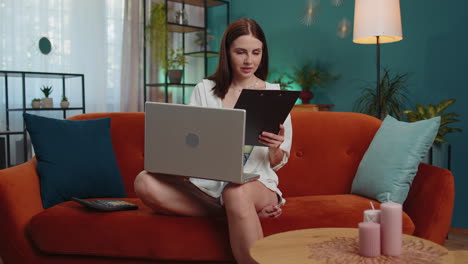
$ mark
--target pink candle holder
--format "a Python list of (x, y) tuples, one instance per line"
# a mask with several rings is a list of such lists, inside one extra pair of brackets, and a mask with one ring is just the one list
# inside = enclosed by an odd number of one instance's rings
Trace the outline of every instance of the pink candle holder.
[(362, 222), (358, 224), (359, 226), (359, 251), (361, 256), (368, 257), (376, 257), (380, 256), (381, 252), (381, 239), (380, 234), (381, 236), (380, 224), (372, 222)]

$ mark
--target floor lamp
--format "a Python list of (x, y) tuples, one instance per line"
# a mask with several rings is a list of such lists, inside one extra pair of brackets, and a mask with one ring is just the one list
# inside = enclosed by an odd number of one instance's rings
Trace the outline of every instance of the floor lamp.
[(382, 106), (380, 82), (380, 44), (385, 43), (396, 42), (402, 40), (402, 31), (400, 9), (400, 5), (399, 0), (355, 0), (354, 20), (353, 39), (353, 43), (364, 44), (376, 44), (377, 85), (376, 89), (376, 93), (378, 100), (378, 119), (382, 118)]

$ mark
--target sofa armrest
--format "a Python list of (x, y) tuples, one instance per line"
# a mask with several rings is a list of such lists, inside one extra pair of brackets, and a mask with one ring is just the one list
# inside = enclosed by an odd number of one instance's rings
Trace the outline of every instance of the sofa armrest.
[(24, 248), (30, 248), (31, 246), (26, 236), (25, 229), (31, 218), (35, 215), (44, 210), (41, 201), (39, 180), (36, 168), (37, 163), (35, 157), (33, 159), (20, 165), (5, 169), (0, 170), (0, 234), (2, 234), (2, 239), (0, 239), (0, 253), (5, 263), (27, 263), (31, 256), (27, 256), (28, 252), (32, 252), (32, 250), (25, 251)]
[(452, 174), (449, 170), (422, 163), (419, 166), (418, 172), (413, 182), (406, 200), (404, 204), (404, 209), (413, 221), (415, 225), (415, 231), (413, 235), (433, 241), (439, 244), (443, 245), (446, 239), (450, 225), (454, 204), (454, 179)]

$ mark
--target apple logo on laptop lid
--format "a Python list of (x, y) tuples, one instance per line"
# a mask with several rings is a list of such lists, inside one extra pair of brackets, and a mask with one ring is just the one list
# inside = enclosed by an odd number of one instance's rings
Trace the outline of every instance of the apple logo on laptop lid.
[(187, 146), (194, 148), (198, 147), (199, 143), (199, 136), (197, 134), (193, 133), (188, 133), (185, 138), (185, 142)]

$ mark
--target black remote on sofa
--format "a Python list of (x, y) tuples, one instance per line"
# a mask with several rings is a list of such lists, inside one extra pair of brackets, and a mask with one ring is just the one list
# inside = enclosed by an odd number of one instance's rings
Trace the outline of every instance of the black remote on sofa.
[(130, 210), (134, 210), (138, 209), (138, 206), (134, 204), (125, 201), (119, 200), (95, 200), (93, 201), (72, 197), (72, 200), (78, 203), (87, 207), (101, 211), (111, 211)]

